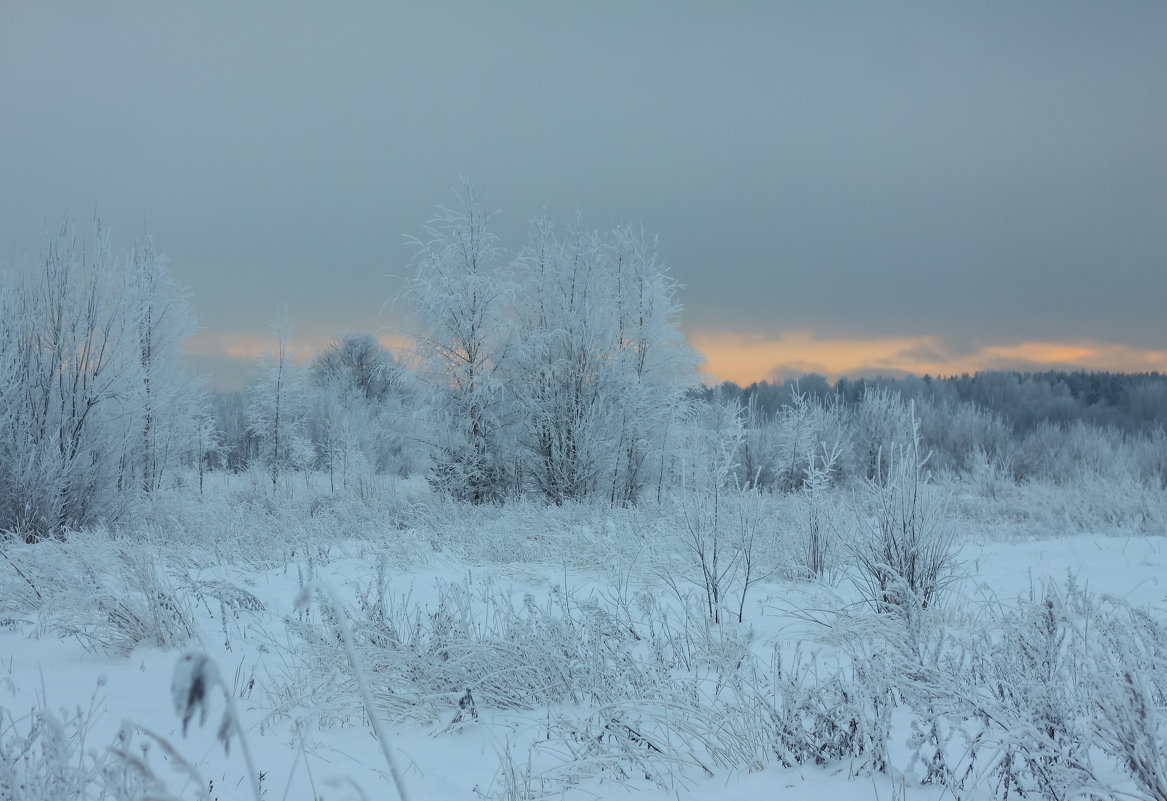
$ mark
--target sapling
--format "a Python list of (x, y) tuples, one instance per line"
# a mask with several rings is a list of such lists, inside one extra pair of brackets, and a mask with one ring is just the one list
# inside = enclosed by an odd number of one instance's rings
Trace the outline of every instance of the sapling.
[(806, 537), (803, 552), (803, 566), (810, 579), (819, 578), (826, 572), (831, 542), (831, 523), (824, 500), (824, 496), (836, 472), (841, 452), (841, 446), (836, 442), (829, 450), (826, 443), (821, 443), (821, 456), (815, 448), (809, 448), (806, 455), (807, 469), (802, 486), (804, 505), (803, 519)]

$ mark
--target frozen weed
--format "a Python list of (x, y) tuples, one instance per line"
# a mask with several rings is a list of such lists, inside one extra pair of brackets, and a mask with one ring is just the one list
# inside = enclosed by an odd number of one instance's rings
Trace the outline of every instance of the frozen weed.
[(913, 604), (926, 609), (937, 601), (954, 579), (957, 566), (955, 529), (948, 517), (946, 499), (927, 483), (923, 471), (928, 457), (920, 452), (919, 423), (912, 413), (910, 438), (906, 446), (898, 446), (893, 454), (880, 455), (879, 464), (887, 464), (887, 470), (866, 483), (866, 494), (872, 517), (850, 549), (859, 569), (855, 582), (865, 601), (878, 613)]
[(15, 717), (10, 710), (0, 705), (0, 797), (8, 801), (66, 801), (96, 798), (128, 799), (141, 797), (143, 785), (135, 776), (120, 774), (107, 753), (91, 746), (88, 740), (100, 707), (98, 694), (105, 681), (100, 678), (88, 707), (52, 709), (42, 696), (31, 711), (20, 717)]

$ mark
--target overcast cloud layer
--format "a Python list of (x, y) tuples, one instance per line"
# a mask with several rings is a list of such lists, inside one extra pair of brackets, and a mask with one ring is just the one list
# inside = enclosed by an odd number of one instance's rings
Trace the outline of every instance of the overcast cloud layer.
[(46, 234), (67, 212), (85, 223), (96, 209), (123, 248), (147, 225), (189, 288), (205, 331), (192, 348), (214, 369), (229, 346), (248, 359), (277, 303), (287, 302), (306, 343), (390, 323), (378, 311), (412, 256), (404, 235), (417, 233), (463, 174), (473, 178), (507, 247), (521, 247), (528, 220), (546, 203), (564, 225), (578, 212), (597, 227), (630, 219), (659, 234), (663, 258), (684, 285), (685, 324), (719, 376), (749, 381), (813, 366), (824, 372), (1057, 365), (1167, 370), (1167, 3), (967, 2), (963, 4), (591, 2), (585, 3), (5, 3), (0, 6), (0, 255), (7, 267), (34, 260)]

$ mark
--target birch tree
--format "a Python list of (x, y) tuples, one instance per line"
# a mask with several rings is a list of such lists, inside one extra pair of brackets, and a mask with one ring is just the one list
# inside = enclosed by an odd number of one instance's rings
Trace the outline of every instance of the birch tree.
[(416, 239), (415, 271), (403, 297), (413, 322), (412, 348), (423, 384), (429, 396), (430, 417), (426, 439), (434, 459), (433, 484), (459, 497), (478, 503), (501, 497), (507, 485), (506, 431), (507, 419), (505, 374), (510, 344), (509, 325), (502, 308), (512, 293), (512, 284), (498, 267), (498, 240), (487, 228), (487, 218), (476, 195), (466, 187), (461, 210), (440, 207), (437, 217), (425, 227), (425, 240)]
[(182, 370), (179, 360), (183, 339), (195, 325), (184, 297), (167, 273), (165, 258), (147, 235), (119, 265), (112, 254), (109, 231), (96, 221), (91, 245), (85, 245), (68, 219), (46, 244), (38, 273), (0, 280), (0, 531), (15, 531), (28, 538), (61, 536), (69, 530), (119, 520), (143, 497), (159, 488), (166, 472), (173, 472), (198, 449), (196, 425), (206, 399), (200, 383)]
[(574, 226), (560, 242), (546, 217), (534, 221), (529, 243), (517, 262), (521, 293), (516, 304), (519, 338), (518, 401), (531, 484), (548, 499), (557, 503), (604, 492), (612, 503), (634, 503), (652, 476), (662, 479), (669, 425), (684, 406), (684, 391), (694, 376), (695, 358), (677, 327), (679, 307), (675, 300), (675, 286), (642, 236), (625, 227), (606, 233)]
[(601, 238), (596, 233), (575, 229), (562, 244), (555, 236), (545, 216), (532, 224), (531, 240), (519, 260), (522, 292), (516, 311), (520, 336), (517, 405), (523, 424), (524, 471), (537, 491), (556, 504), (594, 494), (599, 484), (611, 442), (614, 394), (619, 389), (613, 369), (611, 286)]
[(277, 312), (270, 327), (276, 343), (275, 351), (264, 359), (259, 377), (250, 387), (248, 393), (247, 418), (248, 430), (256, 439), (258, 447), (258, 462), (267, 470), (275, 490), (282, 471), (302, 465), (305, 439), (302, 431), (309, 404), (302, 372), (293, 362), (291, 344), (292, 326), (287, 307), (283, 306)]
[(696, 376), (697, 358), (679, 329), (681, 306), (677, 298), (679, 286), (659, 262), (655, 241), (648, 240), (643, 232), (626, 225), (614, 230), (610, 242), (613, 278), (616, 288), (616, 326), (613, 345), (618, 360), (621, 390), (619, 394), (619, 435), (611, 466), (611, 503), (634, 503), (655, 474), (659, 499), (674, 422), (685, 413), (685, 392)]
[(183, 342), (195, 329), (195, 320), (185, 294), (170, 275), (166, 256), (157, 249), (152, 236), (147, 234), (132, 246), (126, 270), (125, 305), (130, 336), (136, 340), (137, 359), (132, 371), (135, 376), (132, 390), (137, 399), (131, 406), (139, 436), (138, 457), (133, 469), (145, 494), (157, 491), (168, 473), (175, 473), (184, 461), (194, 466), (202, 461), (199, 442), (208, 442), (207, 419), (208, 394), (200, 378), (183, 369), (180, 361)]
[(561, 241), (546, 216), (534, 220), (527, 245), (509, 266), (499, 266), (499, 250), (477, 198), (468, 189), (463, 210), (442, 209), (418, 247), (414, 276), (404, 296), (414, 319), (414, 356), (431, 395), (430, 442), (435, 458), (434, 484), (476, 503), (503, 496), (507, 488), (534, 490), (556, 504), (597, 494), (616, 504), (635, 503), (650, 480), (663, 484), (671, 424), (685, 407), (684, 392), (695, 377), (696, 358), (679, 330), (678, 287), (656, 258), (655, 246), (628, 226), (602, 233), (575, 225)]

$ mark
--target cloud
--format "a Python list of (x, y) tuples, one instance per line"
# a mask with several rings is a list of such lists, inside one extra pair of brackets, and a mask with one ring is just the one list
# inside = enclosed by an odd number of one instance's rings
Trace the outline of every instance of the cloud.
[(899, 337), (876, 339), (819, 337), (812, 331), (783, 332), (777, 337), (715, 332), (696, 332), (690, 335), (691, 344), (705, 357), (707, 371), (717, 379), (746, 384), (774, 375), (788, 376), (794, 373), (816, 372), (828, 377), (836, 378), (861, 365), (884, 363), (893, 365), (896, 355), (911, 349), (933, 344), (933, 338)]
[[(232, 332), (224, 333), (204, 332), (200, 331), (189, 337), (183, 350), (188, 356), (222, 358), (258, 362), (260, 359), (274, 355), (277, 345), (274, 335)], [(321, 343), (310, 344), (293, 339), (290, 345), (290, 352), (295, 363), (305, 363), (315, 351), (321, 347)]]
[[(939, 347), (933, 343), (929, 342), (908, 348), (897, 354), (895, 358), (901, 363), (938, 363), (951, 360), (954, 356), (951, 351), (943, 347)], [(966, 350), (966, 353), (976, 353), (975, 349)]]
[(781, 383), (789, 379), (794, 379), (813, 374), (825, 375), (830, 371), (826, 366), (815, 362), (801, 361), (784, 363), (772, 369), (765, 378), (772, 383)]

